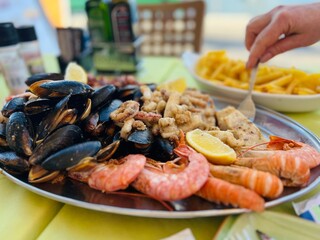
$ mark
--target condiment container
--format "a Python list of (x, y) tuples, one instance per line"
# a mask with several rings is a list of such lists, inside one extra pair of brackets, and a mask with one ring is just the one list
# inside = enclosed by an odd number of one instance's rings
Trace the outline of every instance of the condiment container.
[(29, 73), (24, 60), (20, 57), (19, 52), (19, 39), (17, 31), (14, 26), (12, 22), (5, 22), (0, 24), (0, 70), (3, 74), (6, 82), (11, 94), (18, 94), (23, 92), (27, 89), (27, 85), (25, 84), (25, 80), (29, 77)]
[(33, 26), (21, 26), (17, 28), (17, 30), (20, 42), (20, 47), (19, 52), (21, 56), (24, 60), (27, 66), (29, 71), (31, 74), (44, 73), (45, 71), (43, 61), (40, 50), (40, 48), (35, 29)]

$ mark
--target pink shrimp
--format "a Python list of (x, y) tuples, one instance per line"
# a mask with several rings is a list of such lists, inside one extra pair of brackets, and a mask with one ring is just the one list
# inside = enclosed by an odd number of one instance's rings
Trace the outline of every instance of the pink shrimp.
[(260, 195), (266, 197), (271, 198), (275, 198), (279, 196), (283, 191), (283, 185), (280, 179), (276, 176), (270, 173), (257, 170), (245, 167), (235, 166), (228, 166), (216, 165), (210, 164), (210, 173), (215, 177), (228, 181), (228, 182), (243, 186), (256, 192)]
[(242, 208), (250, 209), (254, 211), (261, 212), (264, 210), (264, 206), (265, 202), (263, 198), (255, 192), (242, 186), (233, 184), (221, 179), (209, 176), (204, 186), (195, 194), (209, 201), (226, 204), (224, 205), (230, 204), (236, 207), (238, 206)]
[(130, 184), (139, 174), (143, 169), (146, 162), (146, 156), (139, 154), (130, 154), (123, 158), (118, 160), (112, 159), (106, 162), (100, 163), (94, 162), (90, 160), (73, 168), (68, 170), (68, 177), (80, 181), (87, 183), (91, 187), (95, 189), (100, 190), (104, 192), (110, 192), (119, 190), (127, 188)]
[(281, 178), (284, 186), (304, 186), (308, 183), (310, 176), (310, 169), (318, 165), (320, 160), (320, 153), (310, 146), (306, 144), (274, 136), (271, 136), (266, 150), (248, 150), (233, 163), (236, 165), (245, 166), (259, 170), (269, 172)]
[(320, 164), (320, 152), (319, 152), (314, 148), (309, 145), (304, 143), (282, 138), (277, 136), (270, 136), (270, 142), (269, 142), (267, 147), (268, 149), (279, 150), (284, 150), (286, 155), (297, 156), (305, 161), (308, 165), (310, 169), (314, 168)]
[(95, 189), (100, 190), (104, 192), (110, 192), (119, 190), (127, 188), (131, 182), (135, 180), (142, 170), (146, 162), (146, 156), (139, 154), (131, 154), (119, 160), (112, 159), (102, 164), (98, 164), (94, 169), (88, 178), (88, 182), (89, 186)]
[[(207, 180), (209, 172), (209, 165), (207, 159), (202, 154), (198, 153), (191, 148), (185, 145), (180, 145), (173, 151), (184, 160), (188, 160), (187, 166), (180, 168), (172, 161), (166, 163), (164, 168), (157, 162), (157, 168), (147, 163), (145, 167), (132, 184), (132, 186), (139, 191), (144, 193), (159, 200), (172, 201), (183, 199), (192, 195), (200, 189)], [(155, 161), (153, 161), (154, 165)]]

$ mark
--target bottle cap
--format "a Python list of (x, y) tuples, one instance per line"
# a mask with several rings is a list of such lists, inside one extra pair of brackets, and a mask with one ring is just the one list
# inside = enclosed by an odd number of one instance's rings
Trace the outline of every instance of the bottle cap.
[(16, 30), (13, 24), (14, 23), (8, 22), (2, 22), (4, 23), (0, 23), (0, 47), (8, 46), (18, 44), (19, 42), (19, 38)]
[(32, 26), (21, 26), (17, 28), (17, 30), (20, 42), (27, 42), (37, 40), (37, 36), (35, 30), (36, 29)]

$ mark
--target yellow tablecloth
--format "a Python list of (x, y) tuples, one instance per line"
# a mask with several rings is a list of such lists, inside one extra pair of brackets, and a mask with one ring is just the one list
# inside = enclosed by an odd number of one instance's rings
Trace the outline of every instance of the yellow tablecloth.
[[(190, 228), (196, 239), (212, 239), (225, 217), (210, 217), (187, 219), (166, 219), (135, 217), (101, 212), (85, 209), (57, 202), (38, 195), (18, 186), (7, 179), (2, 175), (0, 175), (0, 239), (79, 239), (119, 239), (123, 240), (128, 239), (158, 239), (166, 237), (186, 228)], [(197, 85), (191, 76), (185, 69), (181, 61), (175, 58), (151, 58), (144, 58), (144, 69), (139, 73), (138, 77), (141, 82), (161, 82), (181, 77), (185, 77), (189, 87), (197, 87)], [(308, 113), (285, 114), (298, 122), (320, 137), (320, 111), (316, 111)], [(267, 211), (285, 212), (295, 216), (291, 203), (292, 202), (288, 202), (269, 209)], [(0, 77), (0, 103), (2, 103), (4, 98), (8, 93), (3, 80)], [(320, 191), (320, 186), (317, 186), (314, 190), (297, 200), (302, 200)], [(46, 69), (51, 72), (57, 70), (49, 64)]]

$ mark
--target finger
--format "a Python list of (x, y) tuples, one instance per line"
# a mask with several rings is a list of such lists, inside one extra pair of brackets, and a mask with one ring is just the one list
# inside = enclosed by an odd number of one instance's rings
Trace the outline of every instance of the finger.
[(275, 21), (272, 21), (268, 26), (264, 28), (256, 38), (250, 50), (249, 58), (248, 59), (247, 64), (247, 68), (251, 68), (255, 66), (257, 60), (261, 58), (269, 47), (273, 45), (278, 41), (279, 41), (279, 38), (283, 33), (285, 28)]
[(245, 46), (249, 51), (256, 38), (259, 34), (269, 23), (271, 19), (271, 16), (267, 14), (253, 18), (246, 27), (245, 42)]
[(301, 35), (292, 35), (287, 37), (286, 37), (278, 41), (267, 49), (260, 59), (262, 63), (263, 63), (269, 60), (275, 56), (277, 55), (296, 48), (302, 47), (305, 45), (301, 44), (303, 41), (303, 36)]

